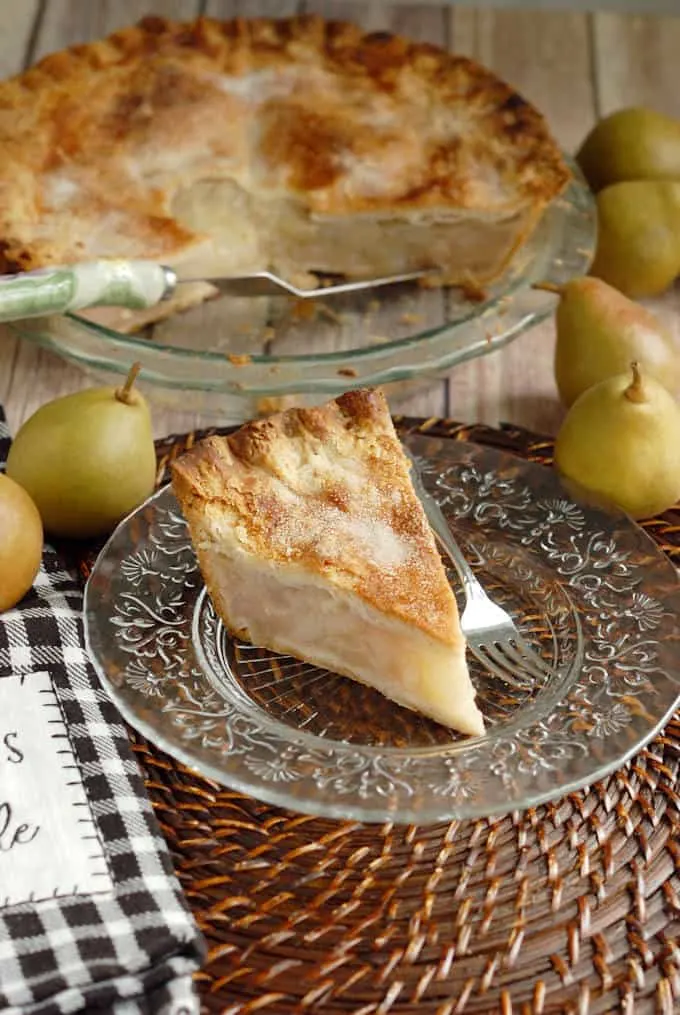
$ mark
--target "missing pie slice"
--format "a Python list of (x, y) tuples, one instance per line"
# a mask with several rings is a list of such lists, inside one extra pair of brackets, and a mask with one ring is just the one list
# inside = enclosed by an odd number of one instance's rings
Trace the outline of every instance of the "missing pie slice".
[[(308, 16), (281, 20), (239, 19), (222, 22), (204, 17), (187, 24), (152, 16), (103, 40), (51, 54), (30, 69), (0, 85), (0, 273), (105, 257), (147, 258), (170, 264), (185, 278), (234, 274), (269, 268), (296, 282), (315, 272), (367, 277), (430, 267), (446, 283), (481, 287), (501, 274), (513, 254), (531, 234), (548, 203), (561, 191), (571, 176), (541, 114), (501, 80), (471, 60), (385, 33), (364, 34), (359, 27)], [(214, 287), (198, 284), (157, 309), (159, 316), (214, 295)], [(117, 325), (130, 330), (154, 315), (128, 313)]]
[(424, 512), (411, 483), (408, 462), (393, 427), (385, 398), (379, 390), (358, 390), (318, 408), (290, 410), (244, 426), (229, 437), (209, 437), (173, 463), (172, 485), (189, 527), (203, 577), (217, 613), (232, 634), (275, 651), (291, 655), (372, 686), (396, 702), (467, 734), (482, 734), (484, 726), (466, 664), (465, 649), (456, 603)]

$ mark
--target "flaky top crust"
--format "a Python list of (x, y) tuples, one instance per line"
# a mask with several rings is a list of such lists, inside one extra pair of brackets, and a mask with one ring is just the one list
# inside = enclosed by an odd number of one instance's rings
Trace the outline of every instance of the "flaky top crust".
[(207, 437), (172, 464), (172, 484), (198, 551), (203, 544), (256, 556), (260, 561), (296, 566), (340, 588), (354, 592), (383, 613), (406, 622), (450, 645), (460, 640), (455, 600), (425, 515), (410, 481), (409, 462), (401, 449), (382, 391), (366, 389), (350, 392), (319, 408), (291, 409), (261, 421), (249, 423), (228, 437)]
[(178, 190), (202, 179), (229, 176), (258, 198), (293, 197), (311, 214), (414, 213), (430, 209), (478, 211), (482, 216), (506, 216), (543, 205), (564, 187), (570, 175), (541, 115), (507, 85), (469, 59), (385, 33), (364, 34), (358, 27), (310, 16), (284, 20), (240, 19), (224, 22), (203, 18), (187, 24), (151, 17), (104, 40), (54, 53), (0, 87), (0, 271), (13, 271), (98, 256), (141, 256), (172, 261), (202, 239), (172, 217), (172, 201)]

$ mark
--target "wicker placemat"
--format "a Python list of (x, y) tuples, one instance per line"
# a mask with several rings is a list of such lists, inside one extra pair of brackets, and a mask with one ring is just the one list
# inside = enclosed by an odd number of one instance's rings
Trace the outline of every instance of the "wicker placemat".
[[(205, 1012), (376, 1015), (480, 1013), (535, 1015), (542, 1013), (672, 1013), (680, 1011), (680, 718), (677, 714), (660, 736), (625, 767), (607, 779), (555, 803), (499, 819), (456, 822), (425, 827), (371, 826), (309, 817), (258, 802), (194, 774), (131, 731), (135, 750), (184, 889), (211, 951), (198, 979)], [(400, 420), (399, 428), (499, 447), (536, 462), (550, 462), (552, 442), (515, 428), (466, 427), (442, 420)], [(645, 524), (657, 543), (680, 565), (680, 510)], [(158, 442), (160, 477), (171, 459), (197, 438), (193, 435)], [(92, 556), (80, 561), (84, 576)]]

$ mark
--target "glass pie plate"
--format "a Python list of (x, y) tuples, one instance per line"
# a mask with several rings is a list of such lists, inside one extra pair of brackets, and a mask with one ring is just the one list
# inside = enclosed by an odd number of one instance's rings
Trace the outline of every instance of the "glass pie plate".
[(394, 704), (372, 690), (340, 676), (232, 639), (217, 619), (203, 585), (184, 522), (169, 487), (165, 487), (120, 525), (98, 557), (86, 589), (84, 611), (87, 647), (103, 683), (128, 722), (167, 753), (218, 782), (271, 803), (319, 815), (367, 821), (425, 822), (505, 813), (560, 796), (603, 777), (644, 745), (668, 720), (679, 698), (677, 620), (680, 610), (680, 588), (675, 569), (640, 527), (625, 517), (571, 498), (554, 471), (493, 449), (415, 435), (406, 441), (423, 465), (424, 480), (453, 524), (466, 554), (489, 592), (512, 613), (522, 631), (549, 664), (549, 676), (518, 690), (504, 684), (469, 655), (470, 670), (487, 726), (484, 736), (468, 739)]
[(595, 244), (595, 211), (592, 195), (573, 164), (574, 179), (567, 191), (550, 205), (532, 238), (516, 255), (502, 279), (483, 293), (465, 294), (460, 290), (427, 290), (414, 284), (309, 303), (280, 298), (221, 297), (158, 324), (151, 333), (134, 336), (114, 332), (74, 315), (17, 321), (9, 325), (18, 335), (53, 350), (107, 383), (127, 373), (133, 361), (142, 362), (142, 386), (155, 401), (168, 407), (218, 416), (223, 423), (243, 421), (292, 404), (311, 404), (333, 397), (350, 388), (368, 385), (386, 385), (393, 405), (415, 385), (430, 382), (461, 361), (489, 353), (514, 339), (553, 311), (556, 296), (530, 287), (536, 281), (560, 284), (588, 271)]

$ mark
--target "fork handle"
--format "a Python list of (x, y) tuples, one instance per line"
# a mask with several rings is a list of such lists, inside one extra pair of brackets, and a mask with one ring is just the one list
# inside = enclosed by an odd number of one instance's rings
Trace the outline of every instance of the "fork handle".
[(449, 525), (439, 504), (429, 491), (425, 487), (415, 462), (413, 462), (412, 478), (418, 494), (425, 509), (429, 524), (441, 545), (455, 566), (462, 582), (467, 600), (487, 600), (486, 594), (454, 537)]
[(454, 537), (442, 511), (435, 500), (426, 494), (430, 501), (429, 522), (438, 540), (456, 567), (464, 587), (466, 599), (471, 600), (487, 599), (486, 595)]
[(176, 281), (174, 272), (162, 265), (146, 261), (103, 260), (94, 262), (77, 264), (0, 277), (0, 322), (64, 313), (97, 305), (121, 306), (133, 309), (143, 309), (154, 306), (172, 292)]

